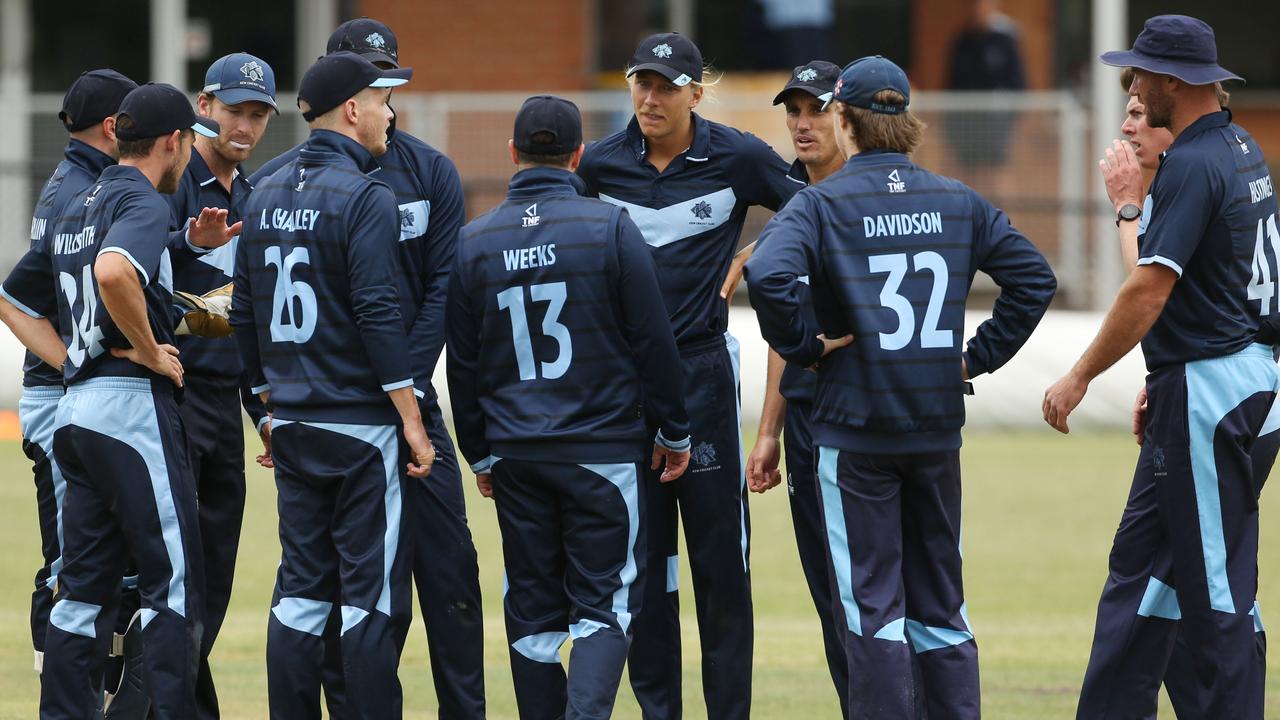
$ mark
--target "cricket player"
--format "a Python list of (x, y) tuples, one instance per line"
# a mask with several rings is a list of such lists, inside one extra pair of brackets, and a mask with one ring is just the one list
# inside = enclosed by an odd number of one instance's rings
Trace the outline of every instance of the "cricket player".
[[(817, 376), (804, 368), (786, 363), (772, 348), (768, 352), (766, 388), (757, 438), (746, 464), (749, 490), (762, 494), (780, 483), (781, 444), (785, 444), (788, 492), (794, 531), (802, 568), (818, 615), (828, 664), (843, 713), (847, 713), (848, 672), (842, 642), (833, 623), (832, 596), (826, 566), (826, 546), (813, 461), (812, 429), (809, 421)], [(842, 68), (826, 61), (816, 60), (794, 69), (790, 79), (774, 99), (774, 105), (784, 104), (787, 124), (797, 158), (790, 171), (791, 176), (808, 184), (817, 184), (843, 167), (845, 159), (836, 142), (833, 115), (826, 106)], [(723, 291), (727, 300), (740, 279), (741, 265), (750, 255), (754, 243), (735, 257), (729, 287)], [(800, 307), (816, 325), (808, 298), (808, 278), (798, 278), (796, 292), (801, 296)]]
[[(910, 90), (905, 73), (891, 61), (876, 55), (847, 64), (836, 84), (831, 109), (836, 115), (836, 138), (848, 160), (842, 170), (799, 193), (766, 227), (744, 272), (765, 339), (788, 362), (819, 369), (811, 419), (837, 626), (843, 638), (849, 673), (847, 718), (980, 717), (977, 647), (966, 617), (960, 558), (960, 447), (967, 379), (1002, 368), (1029, 337), (1051, 301), (1057, 284), (1043, 256), (999, 211), (965, 185), (922, 169), (908, 157), (922, 139), (923, 126), (908, 110)], [(964, 310), (972, 278), (982, 270), (1002, 288), (992, 314), (963, 348)], [(808, 276), (816, 325), (802, 312), (795, 281)]]
[(703, 58), (693, 41), (677, 33), (662, 33), (643, 39), (628, 65), (627, 77), (635, 114), (628, 127), (589, 146), (578, 169), (589, 195), (625, 208), (640, 229), (657, 265), (662, 293), (680, 353), (693, 446), (689, 471), (679, 482), (647, 482), (649, 580), (645, 589), (644, 611), (636, 620), (629, 664), (632, 687), (646, 718), (677, 718), (682, 714), (678, 576), (678, 527), (683, 524), (694, 582), (702, 660), (703, 693), (711, 718), (746, 718), (750, 712), (753, 644), (753, 625), (749, 565), (749, 514), (740, 422), (738, 341), (727, 333), (728, 308), (718, 293), (736, 249), (748, 208), (757, 204), (776, 211), (803, 185), (769, 146), (756, 137), (698, 116), (694, 110), (705, 94)]
[[(393, 116), (386, 153), (376, 158), (372, 176), (395, 191), (400, 242), (396, 246), (406, 294), (402, 306), (420, 412), (437, 456), (429, 479), (409, 481), (415, 486), (406, 506), (408, 538), (414, 545), (414, 579), (427, 636), (432, 676), (443, 717), (479, 720), (485, 716), (483, 617), (477, 557), (467, 521), (460, 469), (431, 381), (445, 341), (445, 298), (458, 235), (465, 216), (461, 181), (454, 165), (445, 155), (396, 126)], [(328, 39), (327, 52), (352, 51), (386, 70), (399, 67), (397, 35), (381, 21), (358, 17), (339, 26)], [(326, 703), (332, 715), (344, 715), (340, 649), (337, 637), (341, 619), (335, 616), (329, 625), (324, 683)], [(297, 157), (299, 146), (268, 162), (254, 177), (255, 183)]]
[[(628, 213), (611, 204), (580, 197), (584, 185), (573, 173), (583, 154), (581, 120), (577, 106), (558, 97), (528, 98), (516, 116), (510, 151), (517, 170), (503, 204), (465, 226), (449, 291), (448, 315), (449, 383), (460, 447), (476, 475), (482, 494), (495, 498), (502, 535), (506, 584), (504, 606), (517, 703), (522, 718), (610, 718), (640, 601), (646, 560), (643, 553), (645, 465), (662, 472), (660, 482), (675, 481), (687, 467), (690, 446), (676, 344), (663, 306), (652, 259)], [(574, 643), (567, 678), (559, 658), (559, 647), (572, 636)], [(659, 427), (656, 437), (647, 435), (649, 423)]]
[[(186, 387), (181, 407), (198, 498), (205, 571), (205, 607), (200, 674), (197, 686), (198, 718), (211, 720), (219, 717), (217, 696), (208, 661), (230, 601), (245, 500), (244, 441), (241, 403), (262, 435), (264, 449), (269, 456), (269, 428), (267, 414), (260, 401), (242, 382), (242, 367), (233, 339), (182, 335), (177, 343), (184, 366)], [(167, 196), (171, 211), (170, 229), (184, 231), (207, 207), (228, 211), (224, 221), (233, 227), (243, 219), (243, 206), (252, 188), (241, 168), (263, 136), (272, 114), (276, 112), (274, 72), (266, 62), (244, 52), (219, 57), (207, 70), (203, 88), (195, 100), (198, 115), (214, 119), (221, 128), (218, 138), (197, 137), (177, 192)], [(200, 296), (231, 283), (237, 238), (213, 251), (173, 254), (174, 287)]]
[(1094, 341), (1067, 375), (1045, 391), (1044, 419), (1062, 433), (1091, 381), (1141, 340), (1148, 371), (1145, 410), (1135, 416), (1143, 440), (1132, 488), (1110, 555), (1110, 574), (1100, 600), (1094, 642), (1078, 708), (1078, 718), (1151, 715), (1176, 633), (1183, 632), (1195, 674), (1197, 717), (1262, 718), (1264, 667), (1256, 631), (1258, 474), (1267, 475), (1271, 462), (1259, 463), (1253, 448), (1275, 427), (1272, 412), (1280, 378), (1274, 358), (1277, 318), (1274, 245), (1277, 206), (1262, 150), (1220, 105), (1214, 83), (1239, 77), (1218, 65), (1213, 29), (1194, 17), (1167, 15), (1149, 18), (1131, 50), (1103, 54), (1104, 64), (1135, 68), (1129, 92), (1143, 104), (1150, 127), (1168, 129), (1174, 139), (1162, 159), (1137, 223), (1138, 259)]
[[(182, 91), (164, 84), (146, 84), (125, 95), (115, 119), (120, 164), (105, 168), (95, 183), (74, 198), (50, 232), (51, 241), (30, 250), (4, 283), (6, 298), (0, 310), (23, 343), (52, 366), (62, 366), (67, 392), (58, 404), (54, 445), (56, 459), (67, 485), (63, 506), (64, 560), (49, 621), (41, 698), (41, 718), (88, 718), (100, 704), (101, 663), (115, 619), (120, 579), (132, 556), (138, 570), (147, 679), (154, 718), (192, 718), (203, 611), (201, 554), (195, 495), (174, 388), (183, 384), (183, 370), (173, 346), (172, 277), (167, 229), (168, 209), (160, 193), (173, 193), (189, 159), (193, 132), (216, 136), (217, 123), (197, 118)], [(61, 350), (54, 345), (55, 327), (45, 319), (57, 313)], [(47, 293), (56, 286), (56, 303)]]
[(319, 718), (323, 632), (335, 602), (340, 608), (342, 654), (349, 718), (400, 718), (402, 701), (396, 667), (410, 615), (409, 546), (401, 542), (407, 474), (420, 478), (429, 473), (433, 453), (419, 414), (402, 316), (402, 298), (395, 249), (400, 236), (394, 197), (389, 187), (368, 177), (375, 157), (386, 152), (390, 88), (406, 83), (411, 69), (383, 71), (355, 53), (339, 52), (319, 58), (302, 77), (297, 101), (312, 131), (297, 158), (258, 183), (245, 208), (246, 223), (237, 250), (231, 323), (253, 390), (273, 405), (272, 449), (278, 492), (282, 556), (268, 628), (267, 653), (269, 701), (272, 718)]

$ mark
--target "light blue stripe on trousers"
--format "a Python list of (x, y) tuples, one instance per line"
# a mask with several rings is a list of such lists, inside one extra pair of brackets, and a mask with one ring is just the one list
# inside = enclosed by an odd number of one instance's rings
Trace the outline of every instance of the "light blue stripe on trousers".
[(1235, 613), (1227, 572), (1227, 554), (1223, 525), (1217, 466), (1214, 451), (1214, 439), (1218, 424), (1250, 396), (1262, 392), (1280, 392), (1280, 371), (1268, 346), (1256, 344), (1232, 355), (1187, 363), (1185, 368), (1190, 457), (1211, 608), (1220, 612)]
[(51, 564), (49, 577), (46, 584), (51, 591), (54, 587), (63, 562), (61, 553), (65, 543), (62, 512), (66, 489), (66, 482), (56, 461), (53, 450), (53, 435), (56, 428), (58, 403), (66, 393), (61, 386), (36, 386), (24, 388), (19, 404), (19, 421), (23, 437), (38, 446), (45, 454), (49, 461), (55, 504), (56, 535), (60, 556)]
[(822, 507), (837, 586), (849, 630), (858, 636), (862, 635), (860, 611), (853, 593), (852, 580), (852, 562), (848, 542), (848, 533), (843, 509), (842, 498), (837, 479), (838, 449), (818, 446), (818, 475)]

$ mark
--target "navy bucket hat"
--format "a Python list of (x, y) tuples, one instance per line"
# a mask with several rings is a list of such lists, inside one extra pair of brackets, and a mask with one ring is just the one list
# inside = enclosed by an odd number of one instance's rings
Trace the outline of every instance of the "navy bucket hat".
[(1244, 80), (1218, 65), (1214, 31), (1208, 24), (1198, 19), (1181, 15), (1161, 15), (1147, 19), (1131, 50), (1106, 52), (1099, 56), (1103, 64), (1120, 67), (1132, 67), (1159, 74), (1170, 75), (1192, 85), (1204, 85), (1226, 80)]

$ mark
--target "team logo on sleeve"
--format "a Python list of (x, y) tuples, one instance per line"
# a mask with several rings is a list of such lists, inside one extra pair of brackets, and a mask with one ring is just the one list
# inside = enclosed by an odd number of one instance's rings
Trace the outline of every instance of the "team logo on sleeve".
[(249, 61), (242, 65), (240, 70), (244, 76), (252, 82), (259, 83), (263, 81), (264, 77), (264, 70), (260, 64), (255, 61)]
[(694, 205), (691, 209), (691, 211), (696, 218), (700, 220), (706, 220), (711, 218), (712, 214), (712, 206), (704, 200)]
[(808, 82), (817, 78), (817, 72), (810, 68), (806, 68), (797, 73), (796, 79), (802, 82)]
[(653, 48), (652, 53), (659, 58), (671, 58), (673, 51), (669, 44), (663, 43)]

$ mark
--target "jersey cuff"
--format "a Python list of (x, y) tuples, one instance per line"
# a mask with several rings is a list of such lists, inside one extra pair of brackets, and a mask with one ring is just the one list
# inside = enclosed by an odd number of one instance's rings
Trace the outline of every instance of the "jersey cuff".
[(0, 285), (0, 297), (2, 297), (13, 305), (19, 310), (30, 317), (39, 319), (45, 317), (17, 299)]
[(421, 390), (415, 387), (413, 391), (415, 396), (419, 399), (425, 398), (425, 393)]
[(1175, 271), (1180, 278), (1183, 273), (1183, 269), (1179, 264), (1172, 260), (1155, 254), (1154, 256), (1141, 258), (1137, 261), (1136, 265), (1140, 266), (1144, 265), (1157, 264), (1163, 265)]
[(413, 386), (413, 380), (411, 378), (399, 381), (381, 385), (381, 389), (385, 392), (391, 392), (400, 389)]
[(256, 423), (256, 430), (260, 435), (263, 429), (263, 428), (271, 419), (269, 415), (265, 415)]
[(124, 256), (135, 268), (142, 278), (142, 287), (144, 288), (150, 284), (149, 275), (139, 262), (126, 250), (122, 248), (112, 246), (103, 248), (99, 251), (99, 255), (106, 253), (115, 253)]
[(660, 429), (655, 436), (655, 443), (669, 450), (676, 452), (688, 452), (691, 448), (691, 437), (687, 435), (683, 440), (673, 442), (665, 438)]
[(491, 455), (484, 459), (475, 463), (471, 464), (470, 469), (476, 474), (485, 474), (490, 472), (493, 465), (494, 465), (501, 460), (501, 458)]
[(255, 395), (258, 395), (264, 392), (269, 392), (271, 388), (270, 384), (269, 383), (257, 386), (250, 387), (250, 392)]

